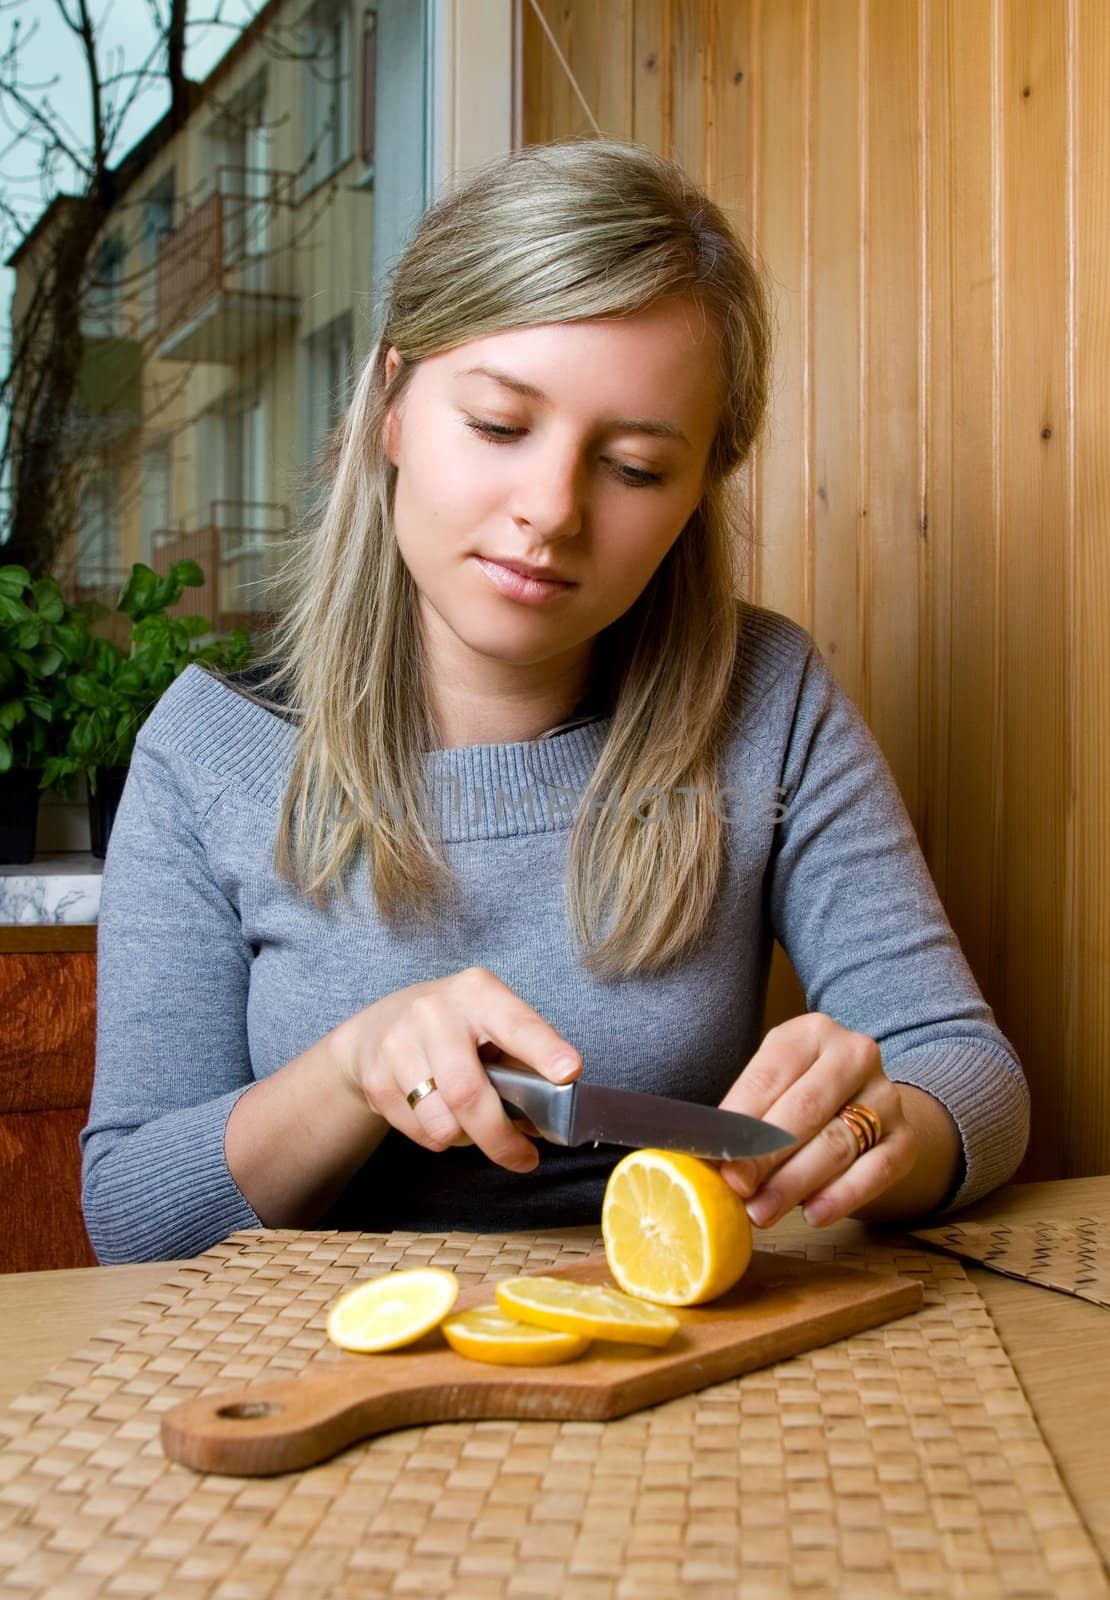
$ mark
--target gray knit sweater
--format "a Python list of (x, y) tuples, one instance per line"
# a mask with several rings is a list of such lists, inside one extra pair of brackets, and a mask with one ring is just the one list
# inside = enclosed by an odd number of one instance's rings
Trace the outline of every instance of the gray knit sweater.
[[(190, 1256), (259, 1220), (235, 1184), (224, 1157), (224, 1126), (238, 1097), (360, 1009), (405, 986), (479, 965), (493, 971), (581, 1052), (585, 1079), (717, 1105), (759, 1045), (772, 941), (781, 940), (806, 991), (807, 1007), (877, 1040), (888, 1076), (931, 1092), (953, 1114), (964, 1141), (961, 1173), (938, 1213), (962, 1206), (1008, 1180), (1026, 1148), (1030, 1100), (1020, 1064), (979, 991), (939, 901), (899, 794), (875, 741), (803, 628), (768, 610), (743, 604), (736, 719), (721, 775), (729, 860), (715, 914), (695, 952), (660, 975), (599, 983), (582, 970), (568, 926), (563, 887), (569, 831), (610, 726), (604, 716), (533, 741), (429, 751), (425, 758), (428, 792), (461, 893), (458, 912), (417, 932), (383, 924), (365, 879), (355, 877), (349, 907), (321, 914), (273, 872), (272, 857), (281, 798), (297, 741), (296, 726), (194, 665), (176, 680), (141, 731), (107, 853), (99, 929), (97, 1062), (89, 1120), (81, 1135), (84, 1215), (103, 1263)], [(527, 1176), (504, 1171), (471, 1145), (432, 1154), (392, 1129), (318, 1227), (368, 1230), (488, 1231), (598, 1222), (606, 1177), (623, 1152), (615, 1145), (568, 1150), (540, 1142), (540, 1166)], [(682, 795), (623, 797), (645, 819)]]

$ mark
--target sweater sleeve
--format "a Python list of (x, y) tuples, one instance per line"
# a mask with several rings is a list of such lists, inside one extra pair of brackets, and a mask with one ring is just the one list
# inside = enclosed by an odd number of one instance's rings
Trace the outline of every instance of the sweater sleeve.
[(811, 642), (785, 759), (783, 813), (768, 869), (771, 923), (805, 990), (808, 1008), (877, 1040), (888, 1078), (928, 1091), (952, 1114), (961, 1135), (964, 1158), (954, 1188), (935, 1210), (938, 1215), (966, 1205), (1008, 1180), (1023, 1157), (1029, 1134), (1029, 1092), (1016, 1052), (998, 1028), (946, 916), (892, 774), (870, 730)]
[(225, 781), (152, 741), (144, 728), (137, 742), (106, 855), (98, 936), (96, 1064), (89, 1119), (81, 1134), (83, 1211), (90, 1239), (102, 1264), (196, 1256), (235, 1229), (262, 1226), (235, 1183), (224, 1157), (224, 1131), (232, 1106), (254, 1081), (247, 1047), (246, 1010), (251, 953), (237, 913), (211, 872), (203, 840), (203, 817), (221, 793)]

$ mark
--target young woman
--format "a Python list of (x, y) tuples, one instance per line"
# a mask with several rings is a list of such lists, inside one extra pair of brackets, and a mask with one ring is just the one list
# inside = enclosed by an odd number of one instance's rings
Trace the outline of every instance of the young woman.
[[(585, 1078), (763, 1115), (799, 1140), (784, 1156), (723, 1168), (763, 1227), (800, 1202), (814, 1225), (846, 1215), (899, 1218), (963, 1205), (1010, 1177), (1027, 1143), (1028, 1095), (1021, 1068), (966, 966), (879, 748), (803, 629), (771, 611), (741, 602), (729, 477), (752, 450), (768, 389), (769, 314), (761, 278), (721, 212), (674, 166), (635, 144), (577, 141), (523, 149), (491, 165), (425, 215), (392, 277), (379, 332), (331, 451), (329, 492), (319, 525), (293, 548), (272, 659), (247, 682), (230, 683), (192, 666), (167, 691), (140, 736), (107, 857), (100, 924), (97, 1071), (83, 1150), (83, 1203), (91, 1239), (103, 1262), (193, 1255), (242, 1226), (501, 1230), (598, 1221), (605, 1180), (622, 1150), (538, 1145), (509, 1119), (483, 1067), (505, 1055), (556, 1081)], [(774, 937), (790, 954), (812, 1010), (759, 1038)]]

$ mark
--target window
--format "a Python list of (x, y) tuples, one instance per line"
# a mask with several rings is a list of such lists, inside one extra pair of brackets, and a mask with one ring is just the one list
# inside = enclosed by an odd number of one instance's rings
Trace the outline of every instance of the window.
[(87, 285), (82, 313), (82, 331), (86, 337), (105, 338), (118, 336), (122, 331), (122, 291), (124, 256), (122, 237), (117, 232), (104, 241), (94, 254), (91, 274)]
[[(220, 193), (224, 267), (252, 266), (267, 255), (271, 247), (271, 209), (274, 186), (272, 125), (266, 118), (266, 70), (259, 72), (208, 127), (205, 136), (205, 164), (212, 190)], [(261, 281), (245, 278), (240, 286), (257, 291), (265, 287)]]
[(345, 163), (351, 156), (350, 114), (351, 94), (349, 15), (343, 6), (325, 0), (310, 13), (307, 34), (307, 60), (304, 73), (305, 92), (302, 147), (302, 194), (314, 187)]
[(173, 229), (174, 193), (174, 177), (171, 170), (143, 199), (141, 217), (142, 323), (144, 335), (153, 332), (155, 327), (157, 303), (157, 263), (159, 247), (163, 239)]
[(259, 536), (269, 525), (273, 511), (267, 500), (269, 487), (265, 403), (260, 393), (240, 397), (205, 412), (201, 419), (198, 496), (204, 514), (220, 530), (224, 559), (260, 542)]
[(120, 549), (120, 511), (118, 478), (115, 472), (108, 469), (100, 469), (92, 474), (84, 484), (80, 500), (76, 570), (76, 580), (79, 587), (97, 589), (111, 587), (119, 578), (121, 568)]
[(152, 564), (156, 535), (170, 529), (172, 524), (172, 442), (167, 438), (147, 444), (142, 457), (142, 517), (143, 561)]
[(327, 434), (341, 416), (350, 397), (353, 374), (353, 347), (351, 314), (345, 313), (307, 339), (308, 381), (307, 453), (311, 459), (315, 457)]

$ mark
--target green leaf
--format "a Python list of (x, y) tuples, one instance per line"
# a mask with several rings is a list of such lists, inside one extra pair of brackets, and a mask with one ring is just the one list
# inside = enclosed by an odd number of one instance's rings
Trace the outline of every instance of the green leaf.
[(29, 710), (43, 721), (53, 723), (54, 709), (50, 703), (38, 696), (28, 696), (26, 703)]
[(202, 587), (204, 583), (203, 571), (195, 561), (189, 560), (183, 560), (172, 563), (169, 570), (169, 575), (184, 587)]
[(10, 770), (13, 764), (13, 751), (10, 742), (0, 734), (0, 772), (6, 772)]
[(212, 621), (200, 615), (188, 615), (174, 619), (178, 630), (182, 632), (187, 639), (193, 639), (201, 637), (214, 631)]
[(0, 591), (0, 623), (9, 625), (24, 624), (35, 615), (18, 598)]
[(61, 621), (65, 613), (65, 604), (57, 581), (51, 576), (34, 581), (31, 585), (36, 604), (38, 614), (43, 621), (53, 623)]
[(127, 660), (115, 677), (113, 687), (116, 694), (130, 696), (143, 693), (146, 688), (146, 680), (141, 661)]
[(31, 583), (30, 575), (26, 568), (18, 565), (9, 564), (0, 567), (0, 595), (9, 598), (17, 598)]
[(40, 642), (45, 625), (37, 617), (33, 617), (18, 627), (15, 636), (15, 646), (22, 650), (33, 650)]
[(108, 691), (103, 683), (96, 677), (90, 674), (81, 673), (70, 676), (68, 686), (71, 697), (81, 706), (92, 707), (104, 704), (109, 697)]
[(43, 644), (38, 646), (33, 653), (38, 674), (44, 677), (49, 676), (56, 672), (63, 662), (62, 652), (54, 645)]
[(149, 567), (142, 563), (135, 563), (120, 596), (117, 609), (136, 619), (143, 617), (149, 609), (159, 583), (157, 576)]
[(25, 706), (21, 700), (10, 700), (0, 705), (0, 727), (10, 731), (25, 720), (27, 714)]
[(83, 618), (78, 621), (72, 621), (55, 624), (52, 629), (52, 639), (61, 651), (66, 662), (72, 665), (80, 662), (88, 649), (89, 641), (87, 626)]
[(98, 743), (96, 731), (91, 716), (86, 715), (76, 721), (71, 731), (67, 746), (67, 752), (84, 763), (94, 754)]

